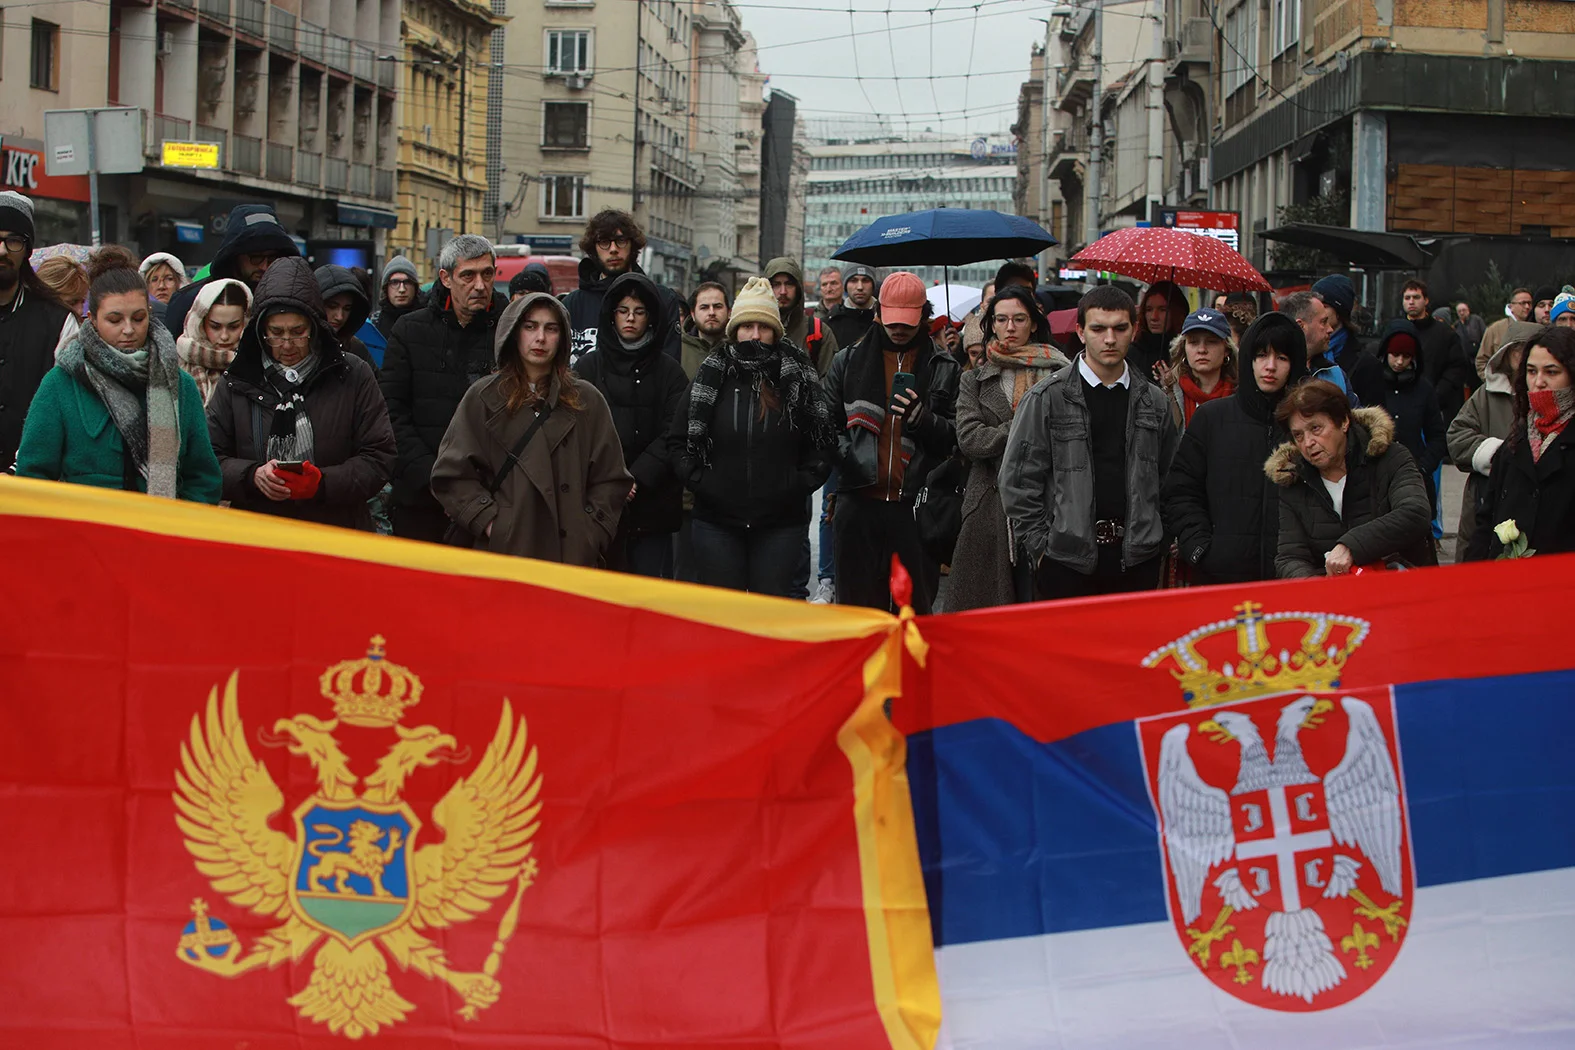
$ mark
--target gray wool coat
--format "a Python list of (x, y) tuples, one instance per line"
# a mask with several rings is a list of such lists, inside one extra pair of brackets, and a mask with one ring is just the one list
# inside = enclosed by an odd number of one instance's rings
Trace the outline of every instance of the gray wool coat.
[[(1001, 377), (1005, 369), (989, 362), (961, 375), (956, 414), (957, 446), (970, 465), (961, 513), (962, 521), (946, 591), (945, 612), (956, 612), (1012, 604), (1016, 599), (1013, 576), (1014, 544), (997, 485), (999, 468), (1014, 414)], [(1049, 374), (1054, 374), (1071, 363), (1059, 353)]]

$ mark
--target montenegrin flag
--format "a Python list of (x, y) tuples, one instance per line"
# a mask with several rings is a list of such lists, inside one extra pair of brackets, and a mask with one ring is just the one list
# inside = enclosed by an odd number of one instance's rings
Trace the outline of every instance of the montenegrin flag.
[(1575, 1047), (1575, 652), (1565, 628), (1575, 557), (1565, 556), (1358, 577), (1185, 590), (919, 620), (929, 657), (894, 709), (908, 733), (910, 779), (944, 1003), (940, 1046), (959, 1049), (1258, 1047), (1292, 1049)]
[(22, 1050), (276, 1050), (371, 1045), (579, 1050), (931, 1047), (940, 1021), (932, 948), (899, 737), (881, 710), (901, 689), (897, 619), (470, 552), (69, 485), (0, 478), (0, 1033), (0, 1046)]

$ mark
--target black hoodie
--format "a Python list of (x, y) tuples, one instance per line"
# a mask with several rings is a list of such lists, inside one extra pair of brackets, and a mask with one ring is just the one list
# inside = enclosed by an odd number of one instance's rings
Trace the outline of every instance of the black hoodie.
[[(580, 287), (564, 295), (563, 302), (569, 312), (573, 333), (570, 363), (577, 363), (581, 356), (595, 349), (604, 296), (616, 277), (605, 272), (596, 257), (581, 258), (579, 265)], [(682, 305), (676, 292), (653, 283), (662, 298), (667, 327), (658, 331), (663, 350), (676, 361), (681, 360), (681, 334), (676, 323), (682, 312)], [(644, 272), (636, 262), (632, 262), (627, 273), (644, 276)]]
[[(638, 485), (636, 497), (626, 508), (620, 520), (620, 534), (675, 532), (681, 523), (683, 489), (673, 468), (674, 455), (669, 436), (672, 422), (684, 404), (689, 381), (678, 361), (664, 353), (662, 334), (676, 327), (658, 287), (642, 274), (630, 272), (615, 278), (604, 292), (596, 330), (596, 348), (580, 357), (574, 372), (597, 388), (608, 404), (622, 446), (625, 463)], [(626, 349), (618, 337), (614, 316), (618, 302), (632, 294), (644, 302), (650, 319), (649, 340), (639, 349)]]
[(223, 238), (209, 267), (209, 275), (202, 280), (187, 285), (172, 296), (167, 305), (164, 318), (166, 325), (175, 336), (183, 334), (185, 317), (201, 288), (212, 279), (229, 278), (245, 281), (235, 267), (238, 255), (265, 252), (275, 252), (284, 257), (299, 256), (297, 245), (277, 218), (272, 205), (264, 204), (237, 205), (229, 214)]
[[(1274, 579), (1278, 534), (1279, 489), (1263, 474), (1264, 461), (1287, 437), (1274, 419), (1274, 411), (1286, 391), (1307, 376), (1305, 340), (1300, 327), (1284, 314), (1272, 312), (1259, 317), (1242, 336), (1237, 389), (1233, 396), (1201, 404), (1188, 425), (1161, 489), (1161, 509), (1166, 529), (1177, 536), (1180, 554), (1199, 584)], [(1271, 331), (1292, 359), (1286, 386), (1273, 396), (1258, 389), (1253, 364), (1256, 350), (1266, 344)]]
[(370, 314), (370, 302), (361, 283), (349, 268), (335, 265), (326, 265), (316, 269), (314, 273), (324, 304), (330, 298), (343, 293), (349, 293), (352, 298), (351, 312), (337, 336), (345, 351), (358, 357), (371, 366), (376, 367), (362, 340), (355, 335), (363, 326)]
[[(1432, 503), (1436, 506), (1437, 493), (1433, 483), (1433, 472), (1447, 456), (1446, 432), (1437, 393), (1423, 373), (1426, 362), (1418, 328), (1408, 319), (1396, 318), (1387, 324), (1380, 339), (1378, 355), (1382, 370), (1384, 389), (1383, 406), (1395, 422), (1395, 439), (1411, 453), (1426, 482)], [(1390, 368), (1387, 357), (1389, 344), (1400, 334), (1408, 335), (1417, 342), (1418, 351), (1411, 367), (1397, 374)]]

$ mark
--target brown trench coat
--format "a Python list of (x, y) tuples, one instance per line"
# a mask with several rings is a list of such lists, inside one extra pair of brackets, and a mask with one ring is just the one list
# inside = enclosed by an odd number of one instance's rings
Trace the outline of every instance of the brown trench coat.
[[(590, 567), (602, 565), (634, 478), (625, 469), (619, 438), (605, 399), (591, 384), (573, 378), (581, 406), (576, 410), (560, 405), (560, 383), (555, 375), (547, 400), (554, 408), (493, 497), (487, 495), (487, 485), (536, 416), (529, 408), (509, 414), (496, 374), (474, 384), (464, 396), (439, 447), (431, 476), (431, 490), (448, 515), (477, 537), (477, 548), (494, 552)], [(552, 297), (538, 294), (510, 305), (496, 328), (499, 353), (516, 353), (513, 332), (529, 306)]]

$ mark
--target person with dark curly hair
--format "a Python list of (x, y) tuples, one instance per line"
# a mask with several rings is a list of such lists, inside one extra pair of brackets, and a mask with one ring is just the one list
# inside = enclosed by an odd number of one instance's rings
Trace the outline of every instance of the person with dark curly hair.
[[(579, 264), (580, 286), (562, 298), (572, 325), (571, 365), (596, 347), (604, 297), (613, 280), (626, 273), (645, 274), (637, 261), (647, 242), (643, 229), (628, 212), (605, 208), (590, 218), (578, 244), (584, 255)], [(664, 352), (681, 361), (681, 336), (677, 321), (682, 316), (683, 304), (679, 296), (669, 288), (656, 285), (663, 301), (663, 314), (674, 322), (656, 335)]]

